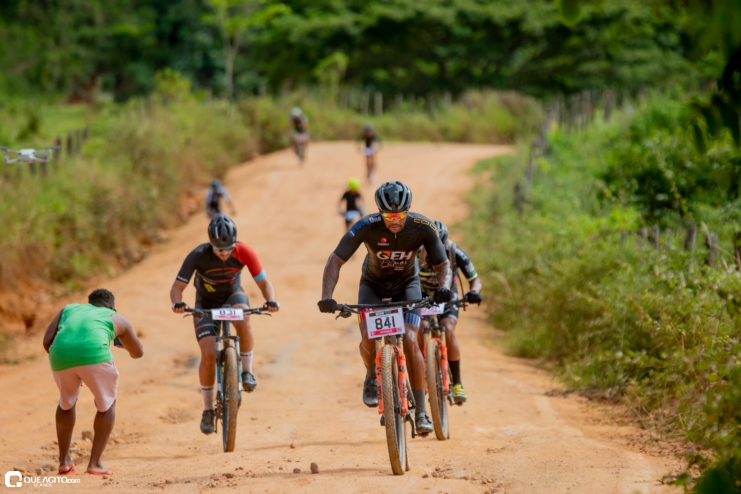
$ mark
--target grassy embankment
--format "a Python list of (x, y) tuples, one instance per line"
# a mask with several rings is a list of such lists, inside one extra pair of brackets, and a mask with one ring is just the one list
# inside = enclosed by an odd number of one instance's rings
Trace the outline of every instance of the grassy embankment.
[[(524, 183), (526, 152), (480, 163), (476, 171), (492, 178), (471, 193), (474, 215), (462, 226), (493, 305), (492, 322), (507, 331), (506, 347), (512, 355), (541, 359), (552, 367), (570, 389), (625, 403), (644, 427), (669, 437), (685, 439), (695, 446), (688, 454), (691, 463), (705, 469), (714, 456), (731, 460), (720, 464), (720, 470), (739, 480), (737, 454), (741, 441), (738, 427), (741, 422), (741, 279), (733, 256), (732, 238), (741, 228), (741, 202), (738, 197), (738, 152), (728, 137), (702, 153), (696, 149), (687, 128), (687, 109), (673, 97), (656, 97), (636, 112), (618, 114), (609, 125), (599, 122), (581, 133), (567, 135), (555, 129), (549, 135), (550, 155), (538, 161), (532, 186), (525, 187), (527, 200), (522, 216), (513, 209), (515, 183)], [(705, 266), (704, 232), (718, 233), (721, 246), (713, 266)], [(659, 249), (637, 234), (641, 227), (660, 226)], [(689, 253), (684, 247), (686, 225), (697, 224), (697, 246)]]
[[(12, 149), (47, 146), (57, 137), (90, 124), (90, 138), (77, 156), (52, 161), (47, 177), (31, 175), (25, 165), (0, 164), (0, 222), (5, 228), (0, 240), (0, 292), (15, 293), (26, 281), (36, 281), (61, 293), (78, 288), (89, 276), (114, 272), (144, 257), (148, 246), (162, 238), (162, 231), (183, 221), (201, 198), (205, 185), (214, 177), (222, 175), (228, 167), (258, 154), (282, 148), (289, 144), (288, 114), (291, 107), (299, 104), (308, 115), (314, 140), (357, 139), (366, 120), (374, 123), (383, 139), (512, 143), (534, 131), (541, 117), (538, 103), (511, 93), (471, 93), (469, 106), (457, 103), (433, 112), (408, 110), (367, 118), (351, 110), (338, 108), (321, 100), (293, 94), (280, 98), (253, 98), (230, 107), (224, 102), (207, 102), (194, 98), (180, 79), (169, 78), (147, 104), (141, 101), (95, 107), (54, 105), (8, 104), (0, 107), (0, 143)], [(24, 305), (8, 297), (0, 298), (0, 324), (5, 331), (18, 332), (33, 324), (33, 316), (17, 313), (33, 311), (33, 302)], [(164, 96), (171, 102), (167, 105), (158, 103)]]

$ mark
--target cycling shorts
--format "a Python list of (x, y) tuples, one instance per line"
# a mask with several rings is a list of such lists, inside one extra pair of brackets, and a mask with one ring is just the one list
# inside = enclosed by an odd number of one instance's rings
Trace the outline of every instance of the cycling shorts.
[(348, 225), (357, 219), (361, 218), (361, 212), (356, 210), (349, 210), (345, 212), (345, 221)]
[[(383, 293), (371, 285), (362, 281), (359, 287), (358, 304), (384, 304), (383, 299), (390, 298), (392, 302), (409, 301), (417, 301), (423, 298), (420, 282), (418, 278), (414, 278), (411, 282), (395, 293)], [(421, 320), (421, 308), (410, 311), (404, 310), (405, 322), (413, 325), (419, 328)], [(364, 318), (361, 313), (361, 320)]]
[(367, 146), (369, 147), (364, 147), (364, 155), (367, 156), (372, 156), (375, 154), (376, 150), (375, 146)]
[[(198, 292), (196, 295), (196, 301), (195, 308), (200, 309), (207, 310), (220, 308), (227, 304), (233, 306), (242, 304), (249, 307), (249, 303), (248, 298), (242, 288), (239, 286), (224, 298), (218, 299), (214, 299), (202, 297)], [(219, 336), (221, 331), (220, 324), (212, 320), (211, 315), (199, 318), (194, 318), (194, 326), (197, 340), (199, 341), (205, 337), (214, 336)]]

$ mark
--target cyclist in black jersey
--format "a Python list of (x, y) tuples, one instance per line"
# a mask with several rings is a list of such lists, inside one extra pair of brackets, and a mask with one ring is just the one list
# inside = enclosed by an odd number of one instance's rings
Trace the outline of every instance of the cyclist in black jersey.
[[(454, 300), (458, 299), (457, 285), (458, 281), (458, 270), (462, 272), (469, 284), (469, 292), (464, 295), (464, 299), (471, 303), (480, 304), (482, 300), (481, 294), (482, 284), (473, 264), (467, 254), (459, 247), (448, 241), (448, 229), (441, 221), (433, 221), (439, 233), (449, 259), (453, 276), (452, 289), (454, 293)], [(460, 363), (461, 358), (460, 347), (455, 333), (459, 312), (458, 307), (451, 307), (444, 313), (438, 316), (439, 323), (445, 328), (448, 353), (448, 360), (453, 379), (452, 395), (455, 402), (461, 405), (468, 399), (461, 380)], [(433, 294), (439, 286), (434, 270), (428, 261), (424, 247), (419, 250), (420, 279), (423, 291), (427, 294)], [(421, 337), (419, 343), (421, 349), (424, 343)], [(423, 329), (428, 321), (422, 321)]]
[[(441, 286), (433, 296), (438, 303), (450, 301), (454, 293), (450, 290), (451, 276), (449, 262), (434, 225), (424, 216), (409, 211), (412, 195), (408, 187), (399, 181), (385, 182), (376, 192), (375, 199), (380, 211), (365, 217), (344, 235), (336, 249), (330, 256), (325, 267), (323, 279), (322, 299), (318, 304), (321, 312), (332, 313), (337, 309), (337, 304), (332, 295), (338, 280), (340, 268), (363, 243), (368, 252), (363, 265), (358, 298), (358, 304), (381, 304), (385, 298), (394, 301), (414, 301), (422, 299), (422, 295), (415, 253), (424, 245)], [(426, 411), (425, 398), (425, 377), (423, 356), (416, 342), (420, 321), (420, 309), (405, 313), (405, 326), (404, 351), (408, 364), (411, 386), (416, 405), (416, 429), (422, 436), (434, 430)], [(367, 371), (363, 389), (363, 402), (370, 407), (376, 407), (378, 403), (378, 391), (376, 385), (374, 342), (368, 338), (365, 321), (361, 319), (360, 328), (362, 341), (359, 346), (361, 355)]]
[[(249, 301), (241, 285), (241, 271), (246, 266), (266, 300), (263, 307), (270, 312), (278, 312), (280, 305), (275, 299), (275, 292), (254, 250), (246, 244), (236, 241), (236, 226), (226, 214), (216, 214), (207, 228), (210, 242), (199, 245), (186, 258), (172, 286), (170, 293), (173, 313), (183, 313), (187, 306), (182, 300), (183, 293), (194, 273), (195, 277), (196, 298), (195, 307), (199, 309), (216, 309), (228, 304), (235, 308), (249, 309)], [(213, 433), (215, 412), (213, 408), (216, 352), (215, 338), (218, 334), (218, 328), (212, 319), (208, 316), (194, 319), (195, 332), (201, 352), (201, 360), (199, 371), (204, 407), (200, 430), (206, 434)], [(249, 317), (245, 315), (244, 321), (232, 321), (239, 337), (239, 348), (243, 371), (241, 377), (244, 391), (252, 392), (257, 385), (252, 368), (254, 342)]]
[(206, 194), (205, 199), (207, 217), (212, 218), (221, 212), (221, 202), (222, 198), (229, 206), (233, 217), (236, 213), (236, 211), (230, 195), (226, 188), (224, 187), (219, 179), (214, 179)]
[(372, 182), (376, 164), (376, 156), (381, 144), (381, 140), (377, 133), (376, 133), (372, 124), (365, 124), (363, 133), (359, 139), (362, 146), (362, 151), (366, 159), (367, 175), (368, 182)]
[(356, 178), (351, 178), (348, 182), (348, 189), (339, 200), (338, 207), (345, 201), (345, 207), (344, 211), (340, 209), (339, 212), (345, 218), (346, 230), (349, 230), (364, 214), (365, 207), (363, 199), (359, 192), (360, 186), (360, 181)]

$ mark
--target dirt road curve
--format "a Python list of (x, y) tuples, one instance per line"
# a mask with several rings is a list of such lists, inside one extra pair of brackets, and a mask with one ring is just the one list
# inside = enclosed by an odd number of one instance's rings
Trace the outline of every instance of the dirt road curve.
[[(464, 313), (459, 334), (463, 350), (463, 375), (470, 403), (451, 411), (452, 440), (416, 439), (409, 444), (412, 470), (402, 477), (391, 476), (384, 436), (377, 411), (365, 408), (360, 400), (364, 370), (357, 351), (358, 331), (353, 319), (338, 321), (317, 311), (323, 265), (343, 232), (343, 221), (334, 211), (348, 176), (361, 175), (361, 157), (349, 143), (314, 144), (306, 167), (300, 170), (289, 152), (275, 153), (233, 170), (226, 183), (236, 201), (239, 238), (255, 247), (277, 291), (283, 309), (275, 318), (255, 318), (257, 392), (247, 396), (239, 417), (237, 450), (229, 455), (221, 452), (220, 437), (202, 435), (198, 429), (202, 405), (197, 376), (198, 353), (191, 322), (169, 312), (168, 291), (182, 260), (195, 245), (205, 241), (206, 218), (197, 216), (136, 268), (106, 284), (117, 296), (119, 310), (144, 332), (145, 357), (135, 362), (114, 349), (121, 376), (116, 427), (103, 461), (115, 473), (109, 480), (79, 474), (80, 485), (54, 485), (46, 491), (98, 492), (300, 492), (643, 493), (666, 492), (656, 480), (676, 465), (675, 460), (641, 454), (622, 439), (636, 431), (601, 420), (603, 413), (577, 399), (544, 394), (558, 385), (545, 373), (520, 360), (506, 357), (495, 345), (480, 308)], [(15, 467), (30, 473), (47, 464), (56, 465), (54, 417), (56, 391), (45, 356), (32, 362), (0, 368), (0, 476)], [(507, 151), (504, 147), (420, 144), (416, 145), (387, 145), (381, 156), (378, 181), (394, 178), (407, 182), (414, 191), (414, 210), (448, 223), (466, 215), (462, 196), (474, 179), (465, 173), (477, 160)], [(75, 433), (77, 466), (85, 466), (90, 443), (80, 439), (82, 432), (92, 430), (93, 406), (89, 390), (82, 390)], [(354, 303), (362, 257), (358, 253), (343, 269), (336, 299)], [(243, 283), (252, 301), (262, 303), (256, 287), (248, 278)], [(311, 461), (319, 464), (319, 475), (308, 472)], [(372, 189), (366, 186), (362, 191), (372, 202)], [(189, 287), (186, 300), (192, 302), (195, 293)]]

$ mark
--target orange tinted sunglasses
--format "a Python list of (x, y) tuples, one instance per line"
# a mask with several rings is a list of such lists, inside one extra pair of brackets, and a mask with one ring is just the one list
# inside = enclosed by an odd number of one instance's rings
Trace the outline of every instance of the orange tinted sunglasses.
[(395, 220), (402, 220), (406, 218), (407, 214), (407, 212), (398, 212), (396, 213), (381, 213), (383, 218), (388, 221)]

